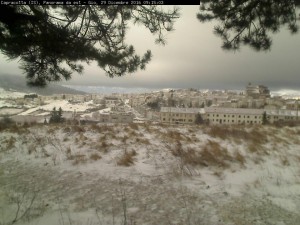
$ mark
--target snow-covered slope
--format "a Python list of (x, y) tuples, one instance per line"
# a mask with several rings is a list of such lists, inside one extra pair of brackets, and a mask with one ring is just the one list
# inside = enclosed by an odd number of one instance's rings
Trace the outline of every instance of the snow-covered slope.
[(300, 206), (300, 127), (212, 127), (151, 125), (147, 124), (109, 125), (102, 124), (86, 126), (38, 126), (5, 130), (0, 132), (0, 216), (0, 224), (8, 224), (15, 219), (17, 224), (131, 224), (195, 224), (226, 225), (233, 224), (258, 225), (263, 224), (298, 225), (300, 220), (299, 210)]

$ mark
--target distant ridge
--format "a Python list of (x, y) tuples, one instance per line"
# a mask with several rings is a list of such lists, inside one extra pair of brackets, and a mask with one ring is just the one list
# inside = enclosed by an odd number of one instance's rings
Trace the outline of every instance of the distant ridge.
[(29, 86), (26, 84), (26, 80), (24, 76), (14, 75), (0, 75), (0, 87), (6, 90), (12, 90), (20, 92), (29, 93), (35, 93), (41, 95), (65, 94), (88, 94), (85, 92), (66, 87), (56, 84), (50, 84), (47, 86), (43, 88), (39, 87), (33, 87)]

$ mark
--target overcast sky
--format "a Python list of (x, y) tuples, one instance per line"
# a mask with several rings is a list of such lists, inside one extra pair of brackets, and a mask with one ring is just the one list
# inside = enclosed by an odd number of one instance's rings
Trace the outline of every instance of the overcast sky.
[[(85, 67), (83, 75), (74, 74), (72, 80), (68, 82), (64, 82), (61, 84), (75, 84), (105, 86), (124, 87), (181, 88), (198, 88), (229, 89), (234, 88), (239, 89), (243, 89), (248, 82), (255, 84), (264, 84), (273, 89), (288, 88), (300, 90), (300, 34), (292, 35), (285, 28), (281, 28), (281, 31), (273, 36), (273, 44), (270, 51), (266, 52), (257, 52), (247, 47), (242, 46), (240, 51), (235, 53), (231, 52), (226, 52), (221, 49), (222, 40), (213, 34), (214, 23), (200, 23), (196, 18), (196, 14), (200, 6), (181, 6), (181, 16), (175, 24), (175, 31), (167, 34), (167, 46), (159, 46), (154, 43), (155, 37), (142, 26), (138, 26), (132, 27), (128, 33), (128, 43), (133, 44), (138, 53), (142, 54), (149, 49), (153, 52), (153, 59), (148, 65), (145, 71), (141, 71), (122, 77), (111, 78), (107, 77), (103, 71), (94, 64)], [(22, 72), (18, 67), (17, 61), (9, 62), (0, 54), (0, 74), (22, 74)]]

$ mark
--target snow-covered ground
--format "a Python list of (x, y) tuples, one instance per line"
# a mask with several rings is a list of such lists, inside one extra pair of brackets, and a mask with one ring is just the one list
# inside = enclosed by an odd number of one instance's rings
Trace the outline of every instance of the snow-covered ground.
[(0, 88), (0, 99), (3, 98), (1, 99), (6, 99), (11, 98), (9, 99), (18, 98), (23, 98), (26, 93), (19, 92), (11, 90), (7, 91), (2, 88)]
[(63, 111), (72, 112), (76, 111), (77, 112), (85, 112), (86, 110), (95, 106), (95, 104), (93, 104), (93, 101), (88, 101), (88, 102), (72, 104), (66, 100), (50, 100), (46, 102), (45, 105), (40, 106), (28, 109), (28, 110), (19, 114), (20, 115), (28, 115), (34, 112), (39, 110), (52, 111), (55, 106), (56, 110), (57, 110), (61, 107)]
[(300, 137), (300, 127), (272, 127), (266, 126), (244, 127), (169, 126), (145, 124), (101, 124), (87, 126), (51, 125), (16, 128), (0, 131), (0, 224), (34, 224), (38, 225), (57, 224), (119, 225), (124, 224), (160, 224), (255, 225), (273, 224), (278, 225), (299, 225), (300, 219)]

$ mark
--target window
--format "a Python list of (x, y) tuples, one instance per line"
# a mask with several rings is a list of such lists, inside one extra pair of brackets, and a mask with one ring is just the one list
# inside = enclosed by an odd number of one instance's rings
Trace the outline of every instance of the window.
[(223, 116), (226, 117), (226, 115)]

